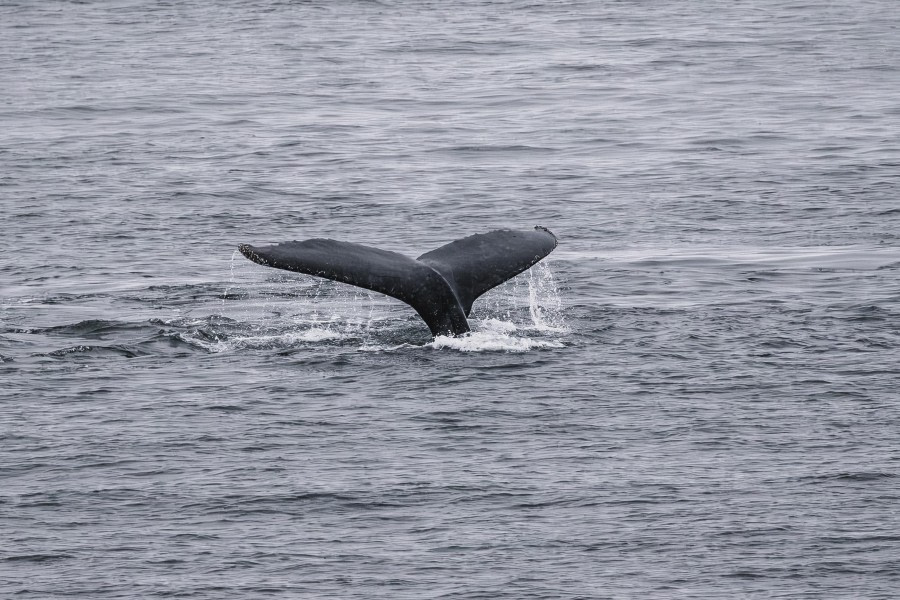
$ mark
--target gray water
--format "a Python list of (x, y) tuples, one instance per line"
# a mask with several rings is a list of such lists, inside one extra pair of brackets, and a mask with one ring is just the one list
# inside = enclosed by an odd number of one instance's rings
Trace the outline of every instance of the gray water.
[[(275, 1), (173, 3), (112, 0), (105, 2), (3, 2), (0, 13), (0, 597), (31, 599), (73, 598), (891, 598), (900, 588), (900, 460), (897, 351), (900, 346), (900, 12), (891, 0), (806, 3), (774, 1), (467, 2)], [(471, 337), (433, 340), (411, 308), (385, 296), (249, 263), (236, 246), (324, 236), (416, 255), (475, 232), (548, 226), (561, 241), (547, 261), (476, 301)]]

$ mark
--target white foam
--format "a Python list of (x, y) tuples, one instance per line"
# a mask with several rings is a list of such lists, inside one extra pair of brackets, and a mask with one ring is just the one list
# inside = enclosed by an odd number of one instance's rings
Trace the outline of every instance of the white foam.
[(450, 349), (462, 352), (503, 352), (516, 353), (545, 348), (560, 348), (564, 347), (563, 343), (553, 340), (544, 340), (525, 337), (517, 337), (491, 331), (477, 331), (459, 337), (439, 336), (425, 346), (435, 349)]
[(538, 339), (517, 334), (521, 328), (514, 323), (498, 319), (489, 318), (472, 322), (475, 330), (465, 335), (456, 337), (444, 336), (438, 336), (426, 346), (435, 349), (451, 349), (463, 352), (526, 352), (534, 349), (549, 348), (560, 348), (565, 345), (556, 340)]
[(361, 352), (390, 352), (408, 348), (416, 348), (419, 347), (412, 344), (404, 343), (397, 345), (390, 346), (374, 345), (366, 343), (357, 350)]
[(488, 318), (476, 322), (475, 324), (479, 331), (495, 333), (496, 334), (510, 334), (516, 331), (518, 327), (515, 323), (492, 318)]
[(327, 340), (342, 339), (346, 337), (344, 333), (323, 328), (312, 328), (305, 331), (300, 332), (283, 334), (281, 337), (285, 337), (289, 338), (289, 342), (318, 342)]
[(249, 336), (235, 336), (224, 339), (217, 338), (209, 340), (188, 334), (179, 334), (182, 340), (205, 349), (212, 353), (219, 353), (239, 349), (255, 349), (284, 348), (304, 343), (317, 343), (330, 340), (340, 340), (349, 336), (338, 331), (321, 328), (312, 328), (307, 330), (287, 332), (278, 334)]

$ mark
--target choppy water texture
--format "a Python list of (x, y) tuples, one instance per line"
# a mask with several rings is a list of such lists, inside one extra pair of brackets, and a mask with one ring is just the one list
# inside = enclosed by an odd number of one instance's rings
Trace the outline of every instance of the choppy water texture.
[[(0, 269), (0, 596), (20, 598), (450, 598), (893, 597), (900, 588), (900, 460), (897, 351), (900, 344), (900, 10), (889, 0), (800, 3), (775, 1), (465, 2), (272, 1), (173, 3), (122, 2), (4, 2), (0, 8), (0, 191), (3, 250)], [(562, 241), (550, 260), (478, 301), (471, 338), (433, 340), (409, 307), (383, 296), (254, 265), (235, 253), (236, 245), (328, 236), (417, 255), (454, 239), (495, 228), (549, 226)]]

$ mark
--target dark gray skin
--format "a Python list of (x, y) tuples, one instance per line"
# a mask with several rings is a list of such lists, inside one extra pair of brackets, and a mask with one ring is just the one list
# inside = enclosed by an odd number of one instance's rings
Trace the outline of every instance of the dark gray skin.
[(353, 243), (324, 239), (295, 241), (260, 247), (241, 245), (238, 250), (247, 258), (262, 265), (318, 276), (375, 291), (394, 297), (412, 306), (425, 322), (433, 335), (460, 335), (470, 331), (467, 319), (475, 299), (494, 287), (526, 270), (549, 254), (557, 245), (557, 237), (546, 228), (536, 227), (531, 231), (499, 230), (460, 239), (413, 259), (397, 253)]

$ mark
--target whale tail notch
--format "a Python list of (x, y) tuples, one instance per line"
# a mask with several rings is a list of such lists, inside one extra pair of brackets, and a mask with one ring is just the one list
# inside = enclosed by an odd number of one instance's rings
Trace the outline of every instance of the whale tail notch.
[(321, 277), (382, 293), (400, 300), (412, 306), (426, 323), (433, 335), (459, 335), (470, 331), (467, 319), (475, 300), (487, 291), (531, 267), (550, 253), (558, 244), (556, 236), (543, 226), (530, 231), (500, 230), (470, 236), (452, 242), (412, 259), (401, 254), (359, 244), (325, 239), (286, 242), (270, 246), (256, 247), (244, 244), (239, 247), (240, 252), (251, 261), (267, 266)]

